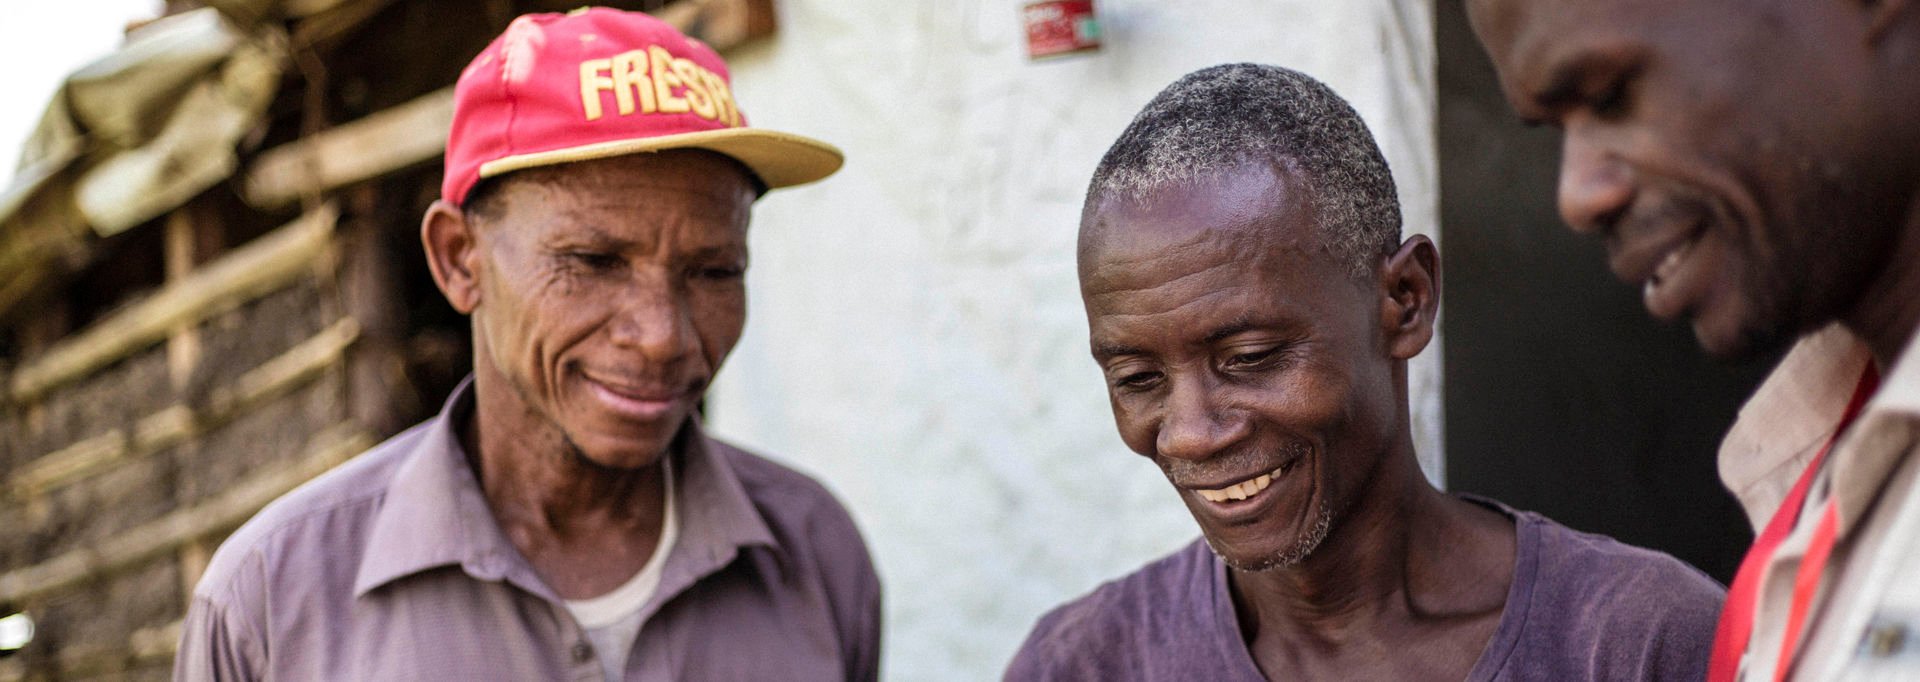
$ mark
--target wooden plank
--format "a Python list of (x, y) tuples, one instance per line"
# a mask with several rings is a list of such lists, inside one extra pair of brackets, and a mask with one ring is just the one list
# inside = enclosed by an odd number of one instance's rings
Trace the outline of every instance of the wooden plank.
[(131, 436), (123, 429), (113, 429), (40, 457), (23, 466), (8, 483), (9, 492), (16, 501), (31, 499), (48, 491), (103, 471), (112, 465), (171, 446), (228, 421), (320, 375), (327, 368), (339, 364), (347, 349), (359, 338), (360, 326), (351, 318), (342, 318), (321, 332), (238, 377), (233, 384), (213, 389), (200, 410), (184, 405), (174, 405), (136, 420)]
[(171, 658), (176, 652), (184, 620), (177, 620), (166, 624), (142, 628), (133, 632), (129, 638), (129, 649), (136, 661), (156, 661)]
[(104, 433), (82, 440), (33, 460), (18, 470), (8, 483), (11, 493), (16, 500), (28, 498), (124, 459), (131, 444), (128, 434), (124, 429), (113, 429)]
[(10, 319), (17, 309), (40, 293), (44, 285), (54, 278), (55, 272), (50, 265), (51, 259), (24, 263), (17, 269), (6, 272), (5, 276), (0, 278), (0, 320)]
[(717, 51), (724, 51), (763, 36), (773, 34), (775, 25), (772, 0), (677, 0), (654, 12), (655, 16), (709, 45)]
[(274, 499), (373, 445), (375, 439), (356, 424), (344, 423), (325, 429), (308, 440), (307, 453), (294, 465), (260, 472), (217, 495), (118, 534), (101, 542), (89, 544), (46, 561), (0, 574), (0, 603), (17, 603), (62, 591), (79, 584), (113, 574), (175, 550), (193, 540), (237, 526)]
[(447, 87), (402, 104), (261, 153), (246, 172), (244, 195), (247, 201), (259, 208), (283, 207), (305, 196), (317, 196), (325, 192), (434, 159), (443, 153), (445, 140), (453, 115), (453, 87)]
[[(197, 206), (190, 203), (175, 210), (166, 217), (164, 237), (164, 268), (167, 283), (177, 282), (190, 277), (194, 267), (198, 239), (195, 215)], [(197, 325), (185, 324), (171, 330), (167, 343), (167, 357), (170, 382), (176, 391), (187, 386), (201, 355), (200, 337)]]
[(9, 392), (15, 403), (29, 403), (51, 389), (81, 377), (162, 340), (176, 327), (197, 322), (280, 288), (301, 273), (313, 270), (330, 243), (338, 212), (328, 204), (223, 256), (186, 278), (162, 287), (157, 293), (88, 328), (20, 366), (10, 377)]
[[(282, 11), (286, 16), (296, 18), (303, 18), (334, 10), (347, 3), (349, 0), (284, 0)], [(388, 4), (388, 0), (363, 0), (362, 4), (381, 6)]]

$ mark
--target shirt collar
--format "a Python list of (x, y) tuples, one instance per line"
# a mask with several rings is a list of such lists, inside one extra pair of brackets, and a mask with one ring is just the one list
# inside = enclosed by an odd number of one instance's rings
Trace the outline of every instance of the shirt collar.
[[(1809, 462), (1833, 434), (1871, 353), (1864, 341), (1837, 323), (1802, 338), (1749, 399), (1722, 445), (1718, 460), (1723, 481), (1745, 508), (1753, 527), (1760, 528), (1769, 520)], [(1882, 368), (1880, 388), (1829, 455), (1830, 495), (1840, 503), (1841, 535), (1877, 495), (1886, 478), (1912, 445), (1915, 424), (1920, 422), (1920, 339), (1915, 339), (1891, 368)]]
[[(474, 411), (472, 376), (457, 385), (439, 413), (423, 425), (423, 433), (388, 484), (384, 502), (373, 521), (354, 586), (356, 597), (408, 575), (455, 564), (477, 580), (504, 580), (550, 600), (561, 601), (542, 582), (499, 527), (471, 469), (456, 430)], [(666, 567), (660, 591), (677, 591), (730, 563), (745, 547), (762, 546), (779, 552), (778, 544), (721, 448), (691, 420), (674, 447), (680, 498), (680, 535)]]
[(694, 421), (684, 432), (675, 449), (681, 494), (681, 530), (676, 546), (668, 556), (657, 595), (645, 611), (649, 613), (704, 578), (731, 565), (751, 547), (766, 550), (754, 563), (760, 571), (783, 569), (789, 559), (733, 466), (734, 449), (705, 435)]
[(1832, 494), (1838, 503), (1840, 535), (1844, 536), (1880, 494), (1903, 461), (1914, 454), (1916, 442), (1920, 442), (1920, 338), (1904, 349), (1891, 367), (1883, 368), (1879, 389), (1836, 448), (1832, 472)]

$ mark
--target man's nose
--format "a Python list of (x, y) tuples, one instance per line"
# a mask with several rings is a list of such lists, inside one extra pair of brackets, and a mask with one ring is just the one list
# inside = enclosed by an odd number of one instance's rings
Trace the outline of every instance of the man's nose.
[(1250, 426), (1238, 409), (1223, 405), (1219, 398), (1217, 387), (1202, 379), (1175, 383), (1168, 398), (1156, 439), (1156, 451), (1162, 456), (1192, 461), (1204, 460), (1224, 451), (1247, 436)]
[(1584, 234), (1607, 234), (1630, 207), (1634, 193), (1633, 171), (1614, 151), (1608, 148), (1584, 125), (1569, 127), (1564, 137), (1562, 158), (1557, 190), (1559, 210), (1564, 221), (1576, 232)]
[(676, 360), (687, 353), (697, 344), (686, 298), (667, 277), (656, 274), (640, 273), (619, 304), (620, 308), (610, 325), (611, 340), (617, 346), (639, 351), (648, 361), (663, 364)]

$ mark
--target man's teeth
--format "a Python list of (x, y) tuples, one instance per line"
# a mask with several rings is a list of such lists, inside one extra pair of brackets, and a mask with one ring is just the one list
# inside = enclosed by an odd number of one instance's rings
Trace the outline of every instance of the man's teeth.
[(1644, 287), (1649, 293), (1663, 282), (1676, 274), (1684, 258), (1694, 244), (1694, 240), (1690, 239), (1681, 244), (1677, 245), (1665, 255), (1645, 282)]
[(1274, 478), (1281, 475), (1284, 471), (1285, 467), (1221, 489), (1197, 489), (1196, 492), (1205, 499), (1214, 502), (1224, 502), (1230, 500), (1243, 500), (1254, 495), (1270, 486)]

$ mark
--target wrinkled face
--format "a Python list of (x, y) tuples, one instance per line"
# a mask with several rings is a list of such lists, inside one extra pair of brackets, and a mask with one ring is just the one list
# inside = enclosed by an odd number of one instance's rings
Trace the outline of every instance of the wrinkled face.
[(1198, 522), (1214, 551), (1235, 568), (1257, 570), (1297, 563), (1316, 547), (1371, 478), (1397, 427), (1393, 367), (1381, 338), (1375, 292), (1319, 246), (1309, 187), (1285, 172), (1256, 163), (1190, 183), (1165, 186), (1139, 202), (1111, 198), (1093, 209), (1084, 222), (1079, 269), (1095, 358), (1104, 372), (1119, 432), (1128, 447), (1158, 464)]
[(1642, 290), (1646, 308), (1659, 319), (1689, 318), (1701, 346), (1715, 355), (1736, 356), (1768, 350), (1845, 313), (1885, 261), (1895, 222), (1894, 188), (1882, 168), (1898, 150), (1876, 141), (1873, 132), (1888, 115), (1873, 98), (1862, 22), (1836, 20), (1848, 3), (1700, 0), (1475, 0), (1470, 7), (1473, 24), (1495, 65), (1508, 100), (1523, 118), (1560, 127), (1565, 135), (1557, 201), (1564, 219), (1574, 230), (1604, 239), (1615, 275)]
[(668, 152), (569, 164), (542, 171), (537, 180), (512, 177), (499, 188), (496, 214), (480, 219), (476, 240), (479, 303), (473, 312), (478, 370), (497, 372), (541, 428), (550, 429), (597, 465), (618, 468), (649, 467), (664, 454), (742, 331), (746, 306), (743, 277), (748, 264), (746, 233), (754, 192), (744, 171), (727, 159), (701, 152)]

